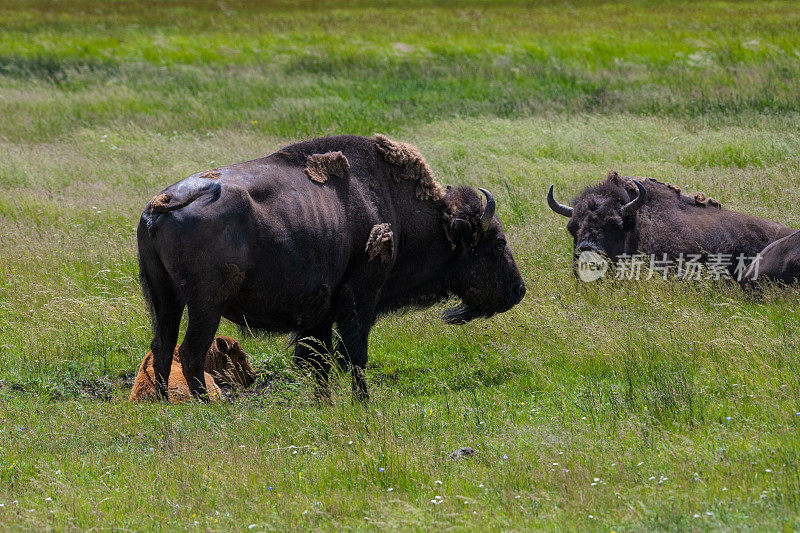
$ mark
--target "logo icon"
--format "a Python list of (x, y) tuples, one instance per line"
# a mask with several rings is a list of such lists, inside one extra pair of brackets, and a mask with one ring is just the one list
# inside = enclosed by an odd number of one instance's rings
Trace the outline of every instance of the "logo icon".
[(608, 268), (608, 262), (599, 253), (592, 251), (583, 251), (579, 256), (575, 268), (578, 278), (585, 282), (592, 282), (597, 280), (604, 276)]

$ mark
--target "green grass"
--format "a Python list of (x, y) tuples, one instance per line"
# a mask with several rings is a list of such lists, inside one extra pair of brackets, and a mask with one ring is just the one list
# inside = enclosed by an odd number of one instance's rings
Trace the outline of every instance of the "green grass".
[[(543, 198), (551, 182), (564, 202), (612, 168), (628, 175), (649, 176), (718, 198), (725, 207), (778, 220), (799, 228), (800, 176), (800, 10), (792, 2), (460, 3), (444, 7), (422, 1), (384, 4), (173, 2), (161, 11), (132, 2), (9, 2), (0, 7), (0, 384), (0, 530), (173, 529), (234, 530), (340, 529), (459, 530), (800, 530), (800, 331), (796, 290), (770, 290), (756, 300), (725, 284), (675, 282), (577, 284), (570, 268), (571, 243), (563, 219), (549, 211)], [(348, 379), (337, 378), (331, 407), (314, 407), (308, 383), (292, 369), (285, 337), (241, 339), (265, 386), (259, 392), (222, 405), (130, 405), (123, 380), (135, 371), (150, 341), (149, 321), (137, 282), (134, 230), (141, 208), (159, 189), (193, 172), (265, 155), (294, 140), (325, 133), (371, 134), (377, 131), (417, 144), (442, 182), (491, 189), (528, 288), (526, 300), (506, 314), (457, 327), (439, 322), (442, 307), (388, 316), (373, 329), (368, 377), (374, 396), (367, 407), (351, 406)], [(479, 449), (477, 458), (451, 463), (448, 454), (463, 445)], [(221, 331), (241, 337), (229, 323)]]

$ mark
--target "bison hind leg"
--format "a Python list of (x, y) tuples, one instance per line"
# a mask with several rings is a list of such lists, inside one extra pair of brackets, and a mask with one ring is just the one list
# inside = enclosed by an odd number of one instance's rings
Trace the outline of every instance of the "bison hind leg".
[(168, 273), (161, 262), (148, 246), (140, 244), (139, 249), (140, 273), (140, 279), (145, 298), (149, 305), (151, 314), (153, 337), (150, 346), (153, 357), (153, 372), (156, 397), (161, 400), (168, 401), (167, 391), (170, 371), (174, 352), (178, 337), (181, 319), (185, 305), (178, 294)]
[(217, 308), (205, 305), (189, 304), (188, 309), (188, 322), (186, 334), (179, 350), (179, 358), (181, 362), (182, 371), (193, 397), (208, 402), (208, 392), (206, 388), (204, 375), (206, 355), (213, 341), (221, 319), (221, 314)]

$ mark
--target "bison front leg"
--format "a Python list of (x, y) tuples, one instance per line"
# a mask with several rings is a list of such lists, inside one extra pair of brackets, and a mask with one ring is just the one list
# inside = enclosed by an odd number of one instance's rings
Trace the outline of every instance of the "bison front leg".
[(368, 357), (368, 339), (370, 330), (375, 320), (375, 310), (374, 296), (369, 297), (364, 295), (361, 299), (351, 285), (344, 285), (342, 292), (339, 307), (338, 325), (346, 357), (351, 366), (352, 374), (354, 399), (364, 403), (370, 398), (365, 378), (365, 373)]
[(314, 397), (319, 402), (330, 402), (329, 374), (333, 362), (334, 356), (332, 336), (332, 324), (327, 323), (305, 331), (297, 332), (294, 336), (293, 343), (295, 344), (294, 353), (295, 364), (305, 373), (310, 373), (315, 383)]
[(183, 373), (193, 397), (205, 401), (209, 401), (205, 384), (204, 373), (206, 355), (211, 345), (219, 325), (221, 316), (218, 310), (206, 306), (189, 304), (188, 309), (188, 323), (185, 338), (179, 350), (179, 357)]

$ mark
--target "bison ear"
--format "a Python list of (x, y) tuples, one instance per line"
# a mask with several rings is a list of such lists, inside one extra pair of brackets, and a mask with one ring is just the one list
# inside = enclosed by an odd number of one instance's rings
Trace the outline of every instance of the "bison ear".
[(457, 187), (448, 190), (444, 199), (445, 207), (443, 213), (443, 224), (446, 235), (454, 250), (460, 246), (465, 247), (475, 246), (483, 233), (481, 226), (481, 221), (483, 210), (480, 198), (473, 189), (466, 187)]
[(462, 214), (458, 214), (449, 219), (445, 225), (445, 231), (453, 249), (459, 247), (470, 247), (477, 243), (479, 236), (478, 228), (479, 224), (478, 217), (469, 217)]
[(228, 349), (228, 346), (226, 340), (221, 337), (216, 337), (215, 341), (217, 349), (218, 349), (220, 353), (227, 353)]

